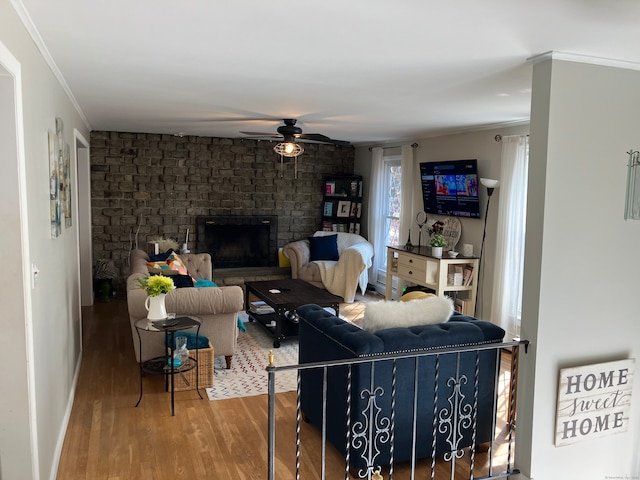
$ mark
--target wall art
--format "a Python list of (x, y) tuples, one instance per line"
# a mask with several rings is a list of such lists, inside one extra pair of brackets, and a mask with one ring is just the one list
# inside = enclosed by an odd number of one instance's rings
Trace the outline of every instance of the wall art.
[(59, 206), (59, 183), (58, 160), (57, 143), (55, 133), (49, 130), (48, 135), (49, 167), (49, 178), (50, 200), (50, 213), (51, 237), (55, 238), (59, 236), (61, 232), (61, 226)]
[(49, 130), (48, 134), (49, 174), (51, 238), (57, 238), (61, 233), (62, 218), (64, 217), (65, 228), (72, 227), (71, 179), (70, 152), (70, 146), (64, 143), (64, 128), (63, 121), (60, 117), (56, 117), (55, 122), (55, 133)]

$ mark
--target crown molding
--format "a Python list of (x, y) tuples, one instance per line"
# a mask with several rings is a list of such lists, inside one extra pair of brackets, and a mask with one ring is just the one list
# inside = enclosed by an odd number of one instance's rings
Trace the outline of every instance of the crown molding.
[(527, 126), (531, 123), (529, 118), (523, 118), (510, 121), (461, 127), (453, 127), (434, 130), (420, 134), (416, 134), (411, 137), (398, 138), (392, 139), (382, 142), (366, 142), (354, 144), (354, 147), (359, 148), (363, 147), (368, 148), (380, 147), (385, 148), (400, 147), (401, 145), (410, 144), (422, 140), (453, 135), (479, 133), (487, 131), (520, 126)]
[(528, 58), (527, 62), (534, 64), (549, 60), (556, 60), (576, 63), (580, 63), (633, 70), (640, 70), (640, 63), (626, 61), (594, 56), (555, 51), (549, 51)]
[(86, 127), (90, 132), (91, 127), (85, 115), (62, 74), (53, 59), (36, 27), (21, 0), (10, 0), (10, 2), (23, 24), (29, 34), (36, 45), (43, 58), (58, 81)]

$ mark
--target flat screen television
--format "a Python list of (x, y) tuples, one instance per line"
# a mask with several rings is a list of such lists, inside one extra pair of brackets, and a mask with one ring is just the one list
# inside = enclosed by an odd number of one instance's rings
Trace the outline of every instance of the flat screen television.
[(480, 209), (478, 193), (478, 183), (477, 162), (476, 158), (468, 160), (458, 160), (420, 163), (420, 169), (424, 209), (427, 214), (434, 214), (474, 218), (480, 218)]

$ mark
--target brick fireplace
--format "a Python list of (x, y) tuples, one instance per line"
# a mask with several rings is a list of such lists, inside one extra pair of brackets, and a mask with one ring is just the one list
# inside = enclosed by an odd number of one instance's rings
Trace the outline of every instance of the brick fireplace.
[(277, 216), (224, 215), (226, 216), (198, 216), (196, 220), (197, 226), (197, 238), (196, 247), (198, 252), (206, 252), (211, 255), (213, 264), (215, 269), (236, 268), (271, 267), (278, 265), (277, 254), (277, 230), (278, 221)]
[[(93, 260), (113, 260), (121, 275), (114, 283), (121, 285), (130, 271), (126, 262), (130, 248), (144, 247), (149, 239), (156, 237), (174, 238), (182, 246), (188, 228), (190, 232), (189, 248), (195, 253), (201, 250), (197, 235), (197, 217), (241, 216), (278, 217), (274, 244), (270, 244), (270, 258), (277, 259), (277, 249), (289, 242), (307, 237), (320, 227), (324, 177), (340, 173), (353, 174), (354, 148), (317, 144), (305, 144), (305, 153), (298, 160), (298, 179), (294, 178), (293, 164), (284, 162), (284, 177), (280, 177), (280, 159), (273, 151), (273, 142), (242, 139), (186, 136), (180, 137), (164, 134), (92, 131), (90, 144)], [(254, 277), (243, 272), (246, 267), (239, 267), (237, 276), (228, 275), (224, 283), (242, 283), (247, 279), (262, 279), (258, 274)], [(216, 272), (222, 270), (214, 262), (214, 281), (218, 281)], [(275, 267), (256, 267), (263, 270), (279, 269)]]

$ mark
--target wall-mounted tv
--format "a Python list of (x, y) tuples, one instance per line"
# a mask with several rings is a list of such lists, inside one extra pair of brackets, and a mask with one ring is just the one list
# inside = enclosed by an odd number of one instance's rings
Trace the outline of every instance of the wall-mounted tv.
[(427, 214), (434, 214), (474, 218), (480, 218), (480, 210), (478, 194), (478, 185), (477, 162), (476, 158), (468, 160), (458, 160), (420, 163), (420, 169), (424, 209)]

